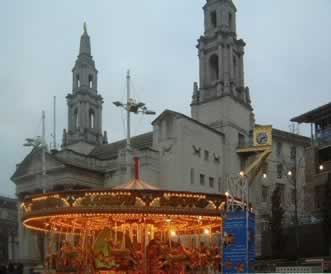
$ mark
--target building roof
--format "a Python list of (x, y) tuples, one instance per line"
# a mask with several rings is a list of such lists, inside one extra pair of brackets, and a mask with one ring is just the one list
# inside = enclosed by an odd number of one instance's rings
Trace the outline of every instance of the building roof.
[(17, 208), (17, 199), (4, 196), (0, 196), (0, 208), (6, 208), (16, 210)]
[(166, 110), (161, 113), (152, 123), (153, 124), (154, 124), (159, 120), (163, 118), (165, 116), (169, 114), (172, 114), (181, 118), (187, 119), (188, 120), (202, 127), (219, 135), (223, 136), (225, 135), (221, 132), (217, 130), (190, 117), (178, 112), (166, 109)]
[(281, 130), (273, 128), (272, 131), (272, 133), (273, 137), (282, 139), (286, 141), (299, 143), (304, 145), (308, 145), (311, 143), (311, 139), (305, 136)]
[[(109, 144), (105, 144), (96, 146), (91, 152), (88, 156), (94, 157), (100, 160), (104, 160), (117, 158), (119, 149), (124, 149), (126, 145), (126, 141), (125, 139)], [(139, 150), (147, 148), (151, 148), (153, 144), (153, 132), (147, 132), (149, 133), (142, 134), (131, 138), (131, 147), (132, 147)]]
[(326, 104), (307, 112), (299, 116), (295, 117), (291, 119), (292, 122), (305, 123), (313, 123), (327, 116), (331, 117), (331, 102), (330, 102)]

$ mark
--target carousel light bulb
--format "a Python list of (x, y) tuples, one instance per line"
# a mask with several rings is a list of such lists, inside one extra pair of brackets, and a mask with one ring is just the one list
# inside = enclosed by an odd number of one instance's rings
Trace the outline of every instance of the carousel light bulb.
[(288, 176), (292, 176), (292, 171), (290, 169), (288, 172)]
[(324, 166), (322, 164), (319, 166), (319, 170), (322, 171), (324, 170)]
[(166, 222), (169, 222), (167, 223), (171, 222), (171, 219), (167, 218), (169, 219), (166, 219)]
[(175, 231), (171, 231), (170, 233), (172, 237), (173, 235), (173, 237), (176, 236), (176, 232)]
[(264, 180), (265, 179), (267, 178), (267, 174), (265, 172), (263, 175)]
[(244, 171), (240, 171), (240, 176), (243, 177), (244, 175)]
[(226, 194), (225, 195), (228, 197), (230, 194), (228, 191), (224, 193)]
[(204, 234), (208, 235), (209, 233), (209, 229), (204, 229)]

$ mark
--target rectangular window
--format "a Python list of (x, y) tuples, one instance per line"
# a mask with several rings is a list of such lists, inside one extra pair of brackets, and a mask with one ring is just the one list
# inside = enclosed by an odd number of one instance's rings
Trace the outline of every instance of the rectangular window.
[(277, 164), (277, 178), (280, 179), (281, 179), (283, 174), (282, 175), (283, 171), (283, 165), (281, 164)]
[(200, 174), (200, 185), (205, 185), (205, 175), (204, 174)]
[(222, 192), (222, 180), (220, 176), (218, 179), (218, 192)]
[(204, 160), (208, 161), (209, 159), (209, 151), (205, 150), (204, 153)]
[(193, 184), (194, 184), (194, 170), (195, 169), (191, 168), (190, 173), (190, 183)]
[(285, 200), (285, 185), (277, 183), (276, 186), (276, 187), (280, 189), (281, 202), (284, 206)]
[(212, 188), (214, 188), (214, 178), (213, 177), (209, 177), (209, 186)]
[(281, 156), (282, 148), (282, 143), (278, 142), (277, 141), (276, 148), (276, 153), (279, 158)]
[(267, 202), (268, 198), (268, 187), (266, 186), (262, 186), (262, 202)]
[(296, 158), (296, 151), (297, 153), (296, 148), (297, 147), (293, 146), (291, 148), (290, 154), (290, 158), (291, 160), (295, 160)]

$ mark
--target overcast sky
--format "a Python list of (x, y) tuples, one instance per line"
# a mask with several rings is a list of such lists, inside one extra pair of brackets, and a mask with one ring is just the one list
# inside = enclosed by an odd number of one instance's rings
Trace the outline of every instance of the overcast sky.
[[(92, 52), (99, 74), (99, 93), (104, 97), (103, 128), (107, 130), (110, 142), (124, 137), (124, 114), (112, 105), (113, 100), (123, 100), (125, 95), (125, 72), (130, 67), (132, 74), (132, 90), (137, 99), (145, 102), (159, 114), (166, 108), (189, 114), (193, 83), (198, 80), (198, 62), (196, 46), (198, 37), (203, 33), (203, 14), (202, 10), (205, 0), (147, 0), (131, 1), (99, 0), (95, 1), (81, 0), (34, 1), (8, 0), (2, 2), (0, 11), (1, 55), (0, 77), (1, 85), (0, 116), (0, 174), (1, 194), (14, 196), (15, 186), (9, 179), (18, 163), (26, 156), (30, 149), (22, 146), (26, 137), (33, 137), (41, 134), (41, 110), (46, 111), (48, 141), (51, 141), (53, 95), (57, 97), (57, 143), (61, 142), (63, 128), (67, 127), (67, 110), (65, 96), (71, 92), (72, 78), (71, 71), (78, 53), (80, 35), (82, 35), (84, 20), (91, 38)], [(245, 70), (246, 84), (250, 89), (257, 122), (288, 130), (289, 118), (331, 101), (330, 79), (331, 51), (330, 16), (331, 0), (236, 0), (238, 36), (246, 41)], [(152, 117), (137, 117), (134, 122), (133, 133), (138, 134), (151, 130)]]

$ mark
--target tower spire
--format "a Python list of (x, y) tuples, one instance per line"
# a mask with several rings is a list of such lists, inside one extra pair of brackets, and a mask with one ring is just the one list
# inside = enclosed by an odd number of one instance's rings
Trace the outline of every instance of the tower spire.
[(84, 32), (83, 33), (81, 37), (80, 44), (80, 48), (79, 55), (85, 54), (89, 56), (91, 56), (91, 49), (90, 42), (90, 38), (87, 32), (87, 29), (86, 22), (84, 22), (83, 27)]
[(91, 54), (90, 38), (87, 32), (86, 22), (83, 25), (83, 33), (80, 39), (80, 45), (79, 54), (74, 67), (72, 70), (73, 78), (72, 93), (67, 95), (68, 111), (68, 130), (64, 132), (64, 145), (70, 145), (81, 141), (95, 145), (98, 144), (105, 143), (107, 138), (106, 134), (102, 136), (102, 108), (103, 100), (102, 96), (98, 94), (97, 77), (98, 72), (95, 66), (95, 63)]
[(83, 25), (84, 33), (85, 34), (86, 33), (87, 35), (87, 25), (85, 21)]

